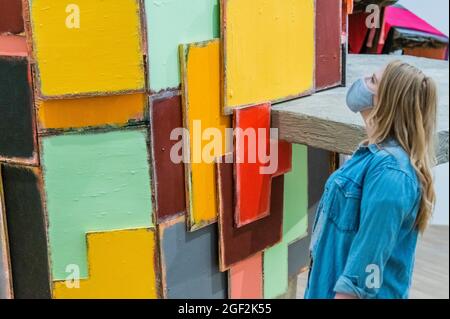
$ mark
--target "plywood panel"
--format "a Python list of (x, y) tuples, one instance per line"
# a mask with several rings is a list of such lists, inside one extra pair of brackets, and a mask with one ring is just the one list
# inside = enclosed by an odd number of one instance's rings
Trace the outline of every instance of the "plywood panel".
[(229, 299), (263, 299), (263, 285), (262, 262), (263, 260), (262, 253), (260, 253), (239, 263), (232, 267), (229, 272), (229, 290), (230, 292)]
[(306, 146), (293, 144), (293, 168), (291, 173), (285, 175), (284, 213), (283, 224), (283, 241), (279, 244), (267, 250), (264, 254), (264, 298), (275, 298), (286, 292), (288, 288), (288, 245), (305, 236), (307, 231), (308, 219), (307, 210), (308, 212), (308, 165), (307, 156), (308, 152)]
[(50, 299), (51, 293), (46, 228), (46, 219), (43, 206), (43, 201), (41, 173), (39, 169), (16, 166), (4, 165), (2, 171), (7, 224), (9, 241), (14, 293), (14, 297), (18, 299)]
[(6, 220), (6, 216), (3, 193), (2, 172), (1, 173), (2, 168), (0, 165), (0, 299), (11, 299), (13, 296), (13, 291), (11, 273), (11, 269), (9, 247), (8, 236), (7, 231)]
[[(234, 218), (234, 201), (233, 164), (227, 160), (225, 155), (217, 166), (217, 172), (220, 208), (219, 221), (219, 229), (220, 265), (221, 271), (225, 271), (240, 262), (280, 242), (282, 238), (284, 178), (283, 176), (272, 179), (271, 208), (269, 216), (239, 228), (235, 227)], [(227, 157), (233, 157), (230, 153)]]
[(241, 227), (269, 215), (270, 207), (271, 175), (263, 173), (262, 169), (268, 165), (263, 157), (270, 153), (270, 104), (263, 104), (234, 110), (235, 148), (235, 195), (236, 201), (235, 220), (237, 227)]
[(39, 127), (39, 132), (56, 131), (64, 131), (72, 129), (106, 127), (120, 127), (140, 123), (144, 121), (144, 111), (147, 104), (147, 98), (145, 94), (131, 94), (127, 95), (100, 97), (95, 97), (79, 99), (69, 99), (38, 101), (37, 104)]
[(314, 67), (314, 0), (287, 0), (283, 1), (275, 0), (222, 0), (222, 37), (224, 41), (224, 64), (225, 80), (224, 99), (225, 113), (236, 107), (266, 102), (283, 100), (308, 93), (313, 89)]
[(206, 41), (219, 36), (219, 15), (218, 0), (181, 0), (163, 1), (145, 0), (146, 15), (147, 17), (149, 64), (149, 80), (151, 91), (156, 92), (170, 88), (178, 88), (180, 84), (180, 72), (178, 54), (178, 47), (180, 43), (189, 43), (193, 42)]
[(181, 96), (177, 94), (176, 95), (167, 97), (156, 97), (152, 100), (150, 108), (152, 149), (153, 155), (153, 164), (156, 216), (158, 224), (186, 212), (185, 185), (184, 165), (183, 162), (176, 163), (171, 158), (172, 149), (182, 140), (180, 135), (177, 140), (171, 140), (171, 134), (173, 130), (183, 127)]
[[(54, 282), (53, 297), (57, 299), (154, 299), (159, 296), (158, 261), (155, 231), (151, 229), (132, 229), (127, 230), (93, 233), (87, 233), (89, 269), (89, 279), (79, 281), (79, 288), (71, 288), (67, 286), (65, 281)], [(72, 286), (74, 281), (68, 281)]]
[(0, 56), (0, 74), (8, 75), (0, 77), (0, 161), (27, 164), (37, 164), (38, 160), (35, 131), (34, 114), (32, 101), (31, 86), (29, 80), (29, 75), (28, 62), (26, 57), (14, 57)]
[(341, 84), (342, 78), (341, 72), (342, 68), (341, 30), (342, 26), (342, 0), (336, 0), (332, 1), (326, 0), (316, 0), (316, 61), (315, 84), (316, 90), (321, 90), (337, 86)]
[(22, 13), (22, 0), (0, 0), (0, 33), (11, 33), (16, 34), (20, 33), (24, 31), (24, 25)]
[(227, 297), (227, 282), (226, 273), (221, 273), (218, 266), (217, 235), (217, 225), (211, 225), (203, 228), (195, 232), (187, 232), (183, 217), (175, 222), (160, 225), (160, 239), (162, 254), (162, 261), (164, 289), (164, 294), (166, 298), (173, 299), (223, 299)]
[(149, 227), (153, 226), (150, 172), (146, 138), (148, 134), (146, 130), (124, 130), (107, 133), (77, 134), (58, 136), (49, 136), (42, 139), (42, 157), (49, 223), (49, 240), (51, 252), (53, 280), (63, 280), (67, 277), (66, 266), (74, 264), (79, 265), (81, 278), (88, 278), (88, 272), (85, 233), (96, 231), (106, 231), (119, 229)]
[[(141, 91), (145, 90), (144, 51), (142, 44), (142, 30), (140, 14), (140, 0), (99, 1), (85, 0), (70, 1), (38, 0), (29, 0), (34, 53), (37, 69), (36, 83), (40, 95), (44, 97), (52, 97), (74, 95), (90, 95)], [(79, 28), (76, 22), (79, 12)]]
[(218, 39), (209, 42), (193, 44), (180, 47), (183, 79), (183, 106), (184, 126), (189, 132), (190, 163), (186, 165), (186, 182), (188, 217), (188, 225), (191, 230), (198, 229), (217, 220), (218, 210), (214, 171), (214, 162), (215, 158), (224, 154), (226, 150), (226, 129), (231, 127), (231, 117), (221, 115), (220, 105), (220, 43)]

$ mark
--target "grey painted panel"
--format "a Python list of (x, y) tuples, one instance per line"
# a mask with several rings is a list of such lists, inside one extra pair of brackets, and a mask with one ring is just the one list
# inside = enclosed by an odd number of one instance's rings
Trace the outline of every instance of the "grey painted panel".
[(162, 236), (163, 262), (163, 270), (165, 267), (166, 288), (167, 298), (172, 299), (222, 299), (227, 298), (227, 278), (226, 274), (219, 271), (218, 259), (217, 228), (216, 224), (206, 227), (194, 232), (187, 232), (185, 223), (181, 222), (164, 229)]

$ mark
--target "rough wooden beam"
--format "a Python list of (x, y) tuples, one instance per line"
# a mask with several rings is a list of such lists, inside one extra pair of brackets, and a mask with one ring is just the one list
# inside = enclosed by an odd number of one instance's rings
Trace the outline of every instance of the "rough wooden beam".
[[(366, 138), (364, 123), (360, 115), (354, 114), (347, 108), (345, 100), (347, 88), (338, 88), (318, 93), (312, 96), (286, 102), (273, 106), (272, 113), (272, 126), (280, 129), (280, 137), (292, 143), (303, 144), (322, 149), (345, 154), (352, 154), (360, 142)], [(347, 78), (349, 85), (358, 78), (371, 73), (395, 59), (400, 59), (419, 67), (428, 75), (434, 78), (439, 86), (439, 93), (438, 122), (437, 128), (438, 134), (438, 142), (436, 146), (437, 159), (439, 164), (449, 162), (449, 66), (447, 61), (443, 61), (405, 56), (363, 55), (348, 55), (348, 62)]]

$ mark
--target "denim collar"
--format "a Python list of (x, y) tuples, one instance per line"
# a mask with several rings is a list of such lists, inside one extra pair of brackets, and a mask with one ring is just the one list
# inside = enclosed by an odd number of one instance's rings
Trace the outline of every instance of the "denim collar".
[(368, 150), (375, 154), (380, 151), (385, 147), (394, 147), (399, 146), (399, 144), (396, 139), (392, 137), (388, 137), (386, 140), (380, 143), (376, 144), (370, 144), (362, 143), (359, 145), (359, 149), (362, 150)]

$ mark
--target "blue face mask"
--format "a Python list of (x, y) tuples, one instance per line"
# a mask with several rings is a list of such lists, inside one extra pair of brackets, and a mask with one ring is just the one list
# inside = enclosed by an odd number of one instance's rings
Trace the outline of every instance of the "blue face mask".
[(347, 106), (355, 113), (361, 112), (362, 110), (373, 108), (374, 104), (374, 94), (367, 86), (366, 82), (364, 78), (358, 80), (352, 85), (348, 91), (347, 96)]

